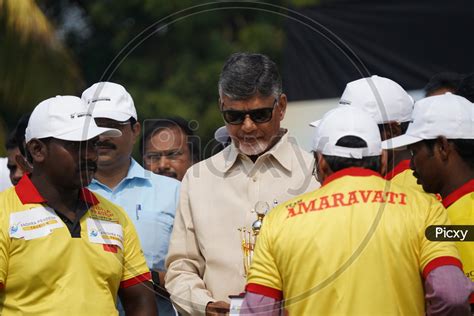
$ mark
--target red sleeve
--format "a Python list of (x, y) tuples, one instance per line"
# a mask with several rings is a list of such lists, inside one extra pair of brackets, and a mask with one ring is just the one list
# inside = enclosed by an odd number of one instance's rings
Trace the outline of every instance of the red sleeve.
[(463, 270), (461, 261), (458, 259), (454, 257), (445, 256), (443, 257), (439, 257), (432, 260), (426, 265), (423, 271), (423, 278), (427, 279), (426, 278), (430, 272), (436, 268), (441, 266), (452, 265), (459, 267), (462, 271)]
[(120, 283), (120, 288), (125, 288), (141, 283), (148, 281), (151, 281), (151, 273), (149, 272), (142, 274), (134, 277), (130, 279), (125, 280)]
[(276, 300), (282, 300), (283, 295), (282, 291), (269, 287), (258, 284), (250, 283), (246, 285), (246, 291), (262, 295), (273, 298)]

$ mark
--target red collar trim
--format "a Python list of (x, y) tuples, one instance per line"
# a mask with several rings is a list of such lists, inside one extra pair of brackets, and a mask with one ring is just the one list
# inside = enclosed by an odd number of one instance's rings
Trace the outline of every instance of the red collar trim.
[(445, 208), (447, 208), (462, 197), (467, 194), (474, 192), (474, 179), (467, 182), (457, 189), (444, 198), (442, 200), (442, 204), (443, 204)]
[[(30, 174), (23, 175), (23, 176), (15, 187), (16, 193), (22, 203), (23, 204), (42, 203), (46, 203), (47, 201), (38, 191), (32, 182), (30, 178)], [(87, 203), (92, 206), (98, 204), (99, 200), (95, 196), (93, 193), (86, 188), (82, 188), (80, 194), (80, 198)]]
[(86, 188), (82, 188), (80, 194), (81, 192), (80, 198), (91, 206), (93, 206), (97, 204), (99, 204), (99, 200), (96, 197), (91, 191)]
[(410, 160), (403, 160), (394, 167), (391, 171), (387, 172), (387, 173), (384, 178), (387, 180), (391, 180), (392, 179), (397, 175), (405, 171), (410, 169)]
[(382, 176), (378, 173), (374, 171), (368, 169), (356, 167), (350, 167), (352, 168), (347, 168), (336, 172), (332, 174), (325, 179), (323, 183), (323, 186), (339, 178), (341, 178), (345, 176), (356, 176), (360, 177), (375, 176), (382, 178)]
[(15, 187), (16, 193), (22, 203), (22, 204), (37, 203), (43, 203), (48, 202), (41, 195), (37, 190), (33, 183), (31, 182), (30, 178), (30, 174), (26, 174), (22, 176), (22, 177)]

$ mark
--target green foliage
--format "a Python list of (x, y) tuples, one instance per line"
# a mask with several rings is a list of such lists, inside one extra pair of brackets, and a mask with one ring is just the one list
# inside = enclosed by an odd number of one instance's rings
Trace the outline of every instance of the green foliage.
[[(69, 53), (55, 37), (53, 28), (33, 0), (0, 0), (0, 111), (0, 120), (3, 120), (2, 126), (6, 125), (6, 129), (12, 129), (21, 115), (33, 109), (40, 101), (58, 94), (75, 94), (84, 87), (79, 70), (73, 61)], [(4, 154), (3, 138), (0, 134), (2, 144), (0, 154)]]
[[(233, 52), (242, 51), (262, 52), (271, 56), (276, 62), (280, 61), (284, 35), (282, 27), (283, 18), (279, 15), (252, 8), (248, 5), (234, 5), (232, 9), (225, 3), (190, 8), (197, 4), (193, 1), (117, 1), (111, 2), (107, 1), (87, 2), (84, 9), (92, 30), (91, 36), (83, 43), (68, 42), (80, 58), (80, 63), (87, 66), (85, 73), (87, 84), (92, 84), (100, 79), (109, 65), (122, 49), (132, 42), (134, 44), (125, 49), (128, 54), (120, 63), (113, 63), (117, 67), (114, 73), (107, 72), (105, 79), (123, 84), (132, 94), (141, 120), (169, 116), (181, 116), (189, 120), (196, 120), (199, 124), (198, 134), (202, 137), (203, 144), (208, 143), (217, 128), (224, 125), (217, 107), (217, 84), (219, 73), (226, 58)], [(150, 26), (152, 31), (139, 38), (142, 42), (133, 39)], [(99, 50), (100, 57), (96, 57)]]
[[(21, 46), (14, 36), (7, 37), (7, 41), (0, 41), (1, 60), (7, 60), (9, 64), (2, 67), (9, 69), (9, 107), (16, 107), (9, 117), (18, 116), (44, 98), (57, 94), (80, 93), (83, 88), (99, 81), (112, 81), (124, 85), (134, 98), (140, 120), (170, 116), (178, 116), (197, 121), (199, 126), (198, 132), (204, 145), (213, 138), (214, 130), (223, 124), (217, 107), (217, 83), (220, 70), (226, 58), (232, 53), (239, 51), (262, 52), (280, 64), (284, 37), (282, 9), (259, 2), (226, 2), (200, 3), (189, 0), (172, 1), (158, 0), (118, 0), (90, 1), (68, 0), (42, 0), (42, 7), (63, 35), (64, 43), (73, 53), (81, 71), (77, 70), (66, 51), (59, 49), (61, 54), (34, 40), (30, 46)], [(297, 7), (314, 4), (315, 0), (281, 0), (268, 3), (274, 5)], [(81, 13), (72, 20), (68, 14), (73, 11)], [(23, 63), (15, 62), (11, 55), (21, 59)], [(6, 81), (0, 77), (0, 87)], [(83, 74), (84, 85), (79, 74)]]

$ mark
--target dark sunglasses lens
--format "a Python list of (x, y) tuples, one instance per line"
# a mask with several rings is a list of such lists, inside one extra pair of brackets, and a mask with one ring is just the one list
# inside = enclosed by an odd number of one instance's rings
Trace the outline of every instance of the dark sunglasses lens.
[(263, 109), (259, 109), (254, 111), (250, 114), (251, 119), (256, 123), (264, 123), (270, 121), (272, 117), (273, 108), (267, 108)]
[(238, 111), (234, 111), (228, 110), (230, 111), (223, 111), (223, 117), (226, 122), (230, 124), (240, 124), (244, 121), (245, 115), (245, 113)]

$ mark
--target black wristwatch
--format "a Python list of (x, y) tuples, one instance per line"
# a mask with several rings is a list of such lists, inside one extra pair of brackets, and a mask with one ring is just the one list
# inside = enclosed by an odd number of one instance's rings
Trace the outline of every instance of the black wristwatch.
[(169, 294), (164, 287), (165, 286), (160, 283), (159, 272), (157, 271), (151, 270), (151, 274), (152, 278), (153, 288), (155, 292), (155, 294), (160, 296), (164, 298), (169, 298), (170, 296)]
[(159, 273), (157, 271), (151, 270), (151, 274), (153, 285), (154, 290), (157, 291), (160, 286), (160, 282)]

